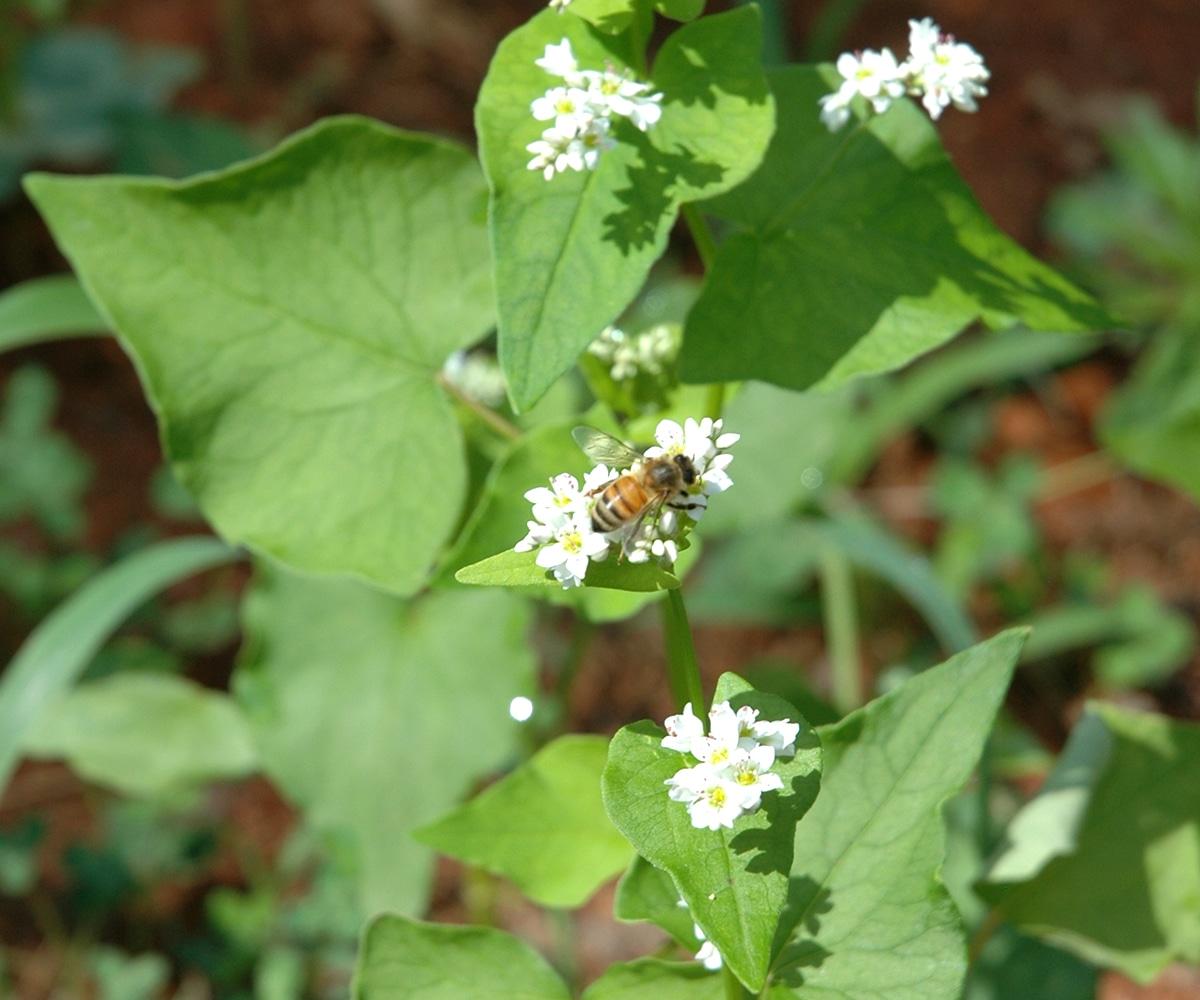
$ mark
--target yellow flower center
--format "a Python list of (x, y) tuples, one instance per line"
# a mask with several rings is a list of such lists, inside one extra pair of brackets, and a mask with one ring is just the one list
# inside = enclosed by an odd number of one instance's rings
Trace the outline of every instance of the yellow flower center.
[(713, 752), (709, 762), (712, 764), (721, 764), (728, 760), (729, 756), (729, 751), (724, 747)]
[(726, 794), (724, 790), (721, 786), (716, 786), (709, 791), (708, 796), (709, 803), (713, 806), (719, 808), (725, 804), (726, 798)]
[(572, 532), (563, 536), (561, 540), (561, 544), (564, 550), (573, 554), (580, 552), (583, 546), (582, 535), (577, 532)]
[(576, 109), (574, 102), (567, 98), (561, 98), (556, 105), (556, 111), (561, 114), (566, 114), (573, 113)]
[(757, 775), (755, 772), (748, 770), (743, 770), (738, 773), (736, 779), (739, 784), (748, 786), (756, 783), (757, 779)]

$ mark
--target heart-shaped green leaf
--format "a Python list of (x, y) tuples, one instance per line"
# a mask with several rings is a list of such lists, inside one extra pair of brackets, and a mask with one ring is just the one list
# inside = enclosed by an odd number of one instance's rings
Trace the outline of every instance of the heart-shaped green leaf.
[[(179, 183), (151, 179), (30, 177), (25, 184), (98, 308), (136, 360), (176, 473), (220, 533), (306, 571), (353, 574), (400, 593), (417, 590), (458, 519), (467, 479), (458, 422), (435, 378), (448, 354), (480, 337), (493, 320), (482, 180), (471, 153), (458, 146), (406, 133), (361, 118), (328, 120), (288, 140), (266, 157)], [(437, 488), (414, 488), (413, 476)]]
[(895, 369), (948, 340), (976, 318), (995, 328), (1019, 324), (1046, 331), (1101, 329), (1109, 319), (1093, 300), (1022, 250), (989, 221), (947, 157), (930, 122), (916, 106), (904, 101), (869, 123), (831, 135), (819, 120), (817, 99), (832, 87), (817, 67), (791, 67), (771, 73), (771, 85), (778, 103), (779, 126), (762, 166), (747, 183), (705, 207), (742, 227), (721, 244), (704, 291), (688, 319), (680, 375), (691, 383), (753, 378), (793, 388), (837, 385), (852, 377)]
[(720, 193), (739, 183), (758, 165), (774, 127), (774, 106), (760, 63), (760, 24), (756, 7), (749, 6), (691, 23), (670, 36), (661, 49), (651, 75), (654, 88), (664, 94), (662, 119), (644, 135), (623, 121), (616, 128), (617, 147), (603, 152), (596, 170), (559, 174), (548, 181), (526, 167), (531, 157), (525, 146), (539, 137), (545, 124), (532, 119), (530, 103), (560, 81), (534, 64), (547, 46), (568, 38), (582, 68), (602, 69), (608, 61), (624, 67), (627, 61), (615, 39), (595, 31), (582, 20), (545, 11), (507, 37), (496, 53), (475, 109), (481, 156), (492, 190), (491, 223), (498, 297), (500, 356), (516, 405), (531, 406), (638, 292), (652, 263), (661, 255), (680, 204)]

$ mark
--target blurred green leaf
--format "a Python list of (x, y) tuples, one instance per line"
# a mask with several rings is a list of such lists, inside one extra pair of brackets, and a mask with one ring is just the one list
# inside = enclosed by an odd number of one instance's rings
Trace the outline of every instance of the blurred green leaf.
[(1026, 632), (1014, 629), (959, 654), (819, 732), (826, 763), (820, 796), (796, 828), (791, 888), (776, 940), (783, 945), (773, 966), (773, 981), (789, 986), (796, 998), (888, 996), (889, 1000), (959, 1000), (966, 971), (965, 933), (959, 916), (939, 876), (944, 856), (941, 805), (961, 788), (976, 764), (1011, 677)]
[(624, 727), (613, 737), (603, 778), (604, 801), (610, 817), (642, 857), (671, 876), (699, 926), (718, 949), (727, 965), (751, 991), (763, 988), (772, 956), (772, 938), (788, 893), (788, 877), (795, 826), (817, 797), (821, 767), (821, 749), (816, 737), (794, 708), (776, 696), (755, 692), (742, 678), (726, 673), (719, 680), (713, 700), (754, 706), (765, 720), (790, 719), (801, 724), (794, 757), (777, 763), (774, 769), (783, 779), (784, 788), (764, 800), (762, 809), (739, 817), (732, 830), (695, 829), (685, 805), (669, 799), (664, 782), (686, 764), (683, 754), (661, 747), (663, 731), (648, 721)]
[(1135, 585), (1127, 588), (1114, 600), (1051, 606), (1040, 611), (1027, 622), (1034, 630), (1022, 656), (1025, 662), (1037, 661), (1081, 648), (1098, 647), (1092, 662), (1098, 678), (1107, 685), (1118, 689), (1160, 683), (1187, 663), (1196, 645), (1196, 630), (1189, 617), (1163, 603), (1149, 587)]
[(99, 989), (99, 1000), (155, 1000), (160, 997), (170, 978), (170, 964), (165, 956), (153, 953), (146, 953), (134, 956), (106, 946), (97, 946), (90, 952), (89, 963)]
[[(220, 532), (305, 571), (352, 574), (401, 593), (418, 590), (457, 521), (467, 479), (458, 420), (437, 379), (447, 354), (478, 339), (492, 323), (493, 309), (484, 221), (484, 183), (474, 159), (464, 148), (357, 118), (333, 118), (289, 139), (268, 156), (184, 183), (114, 177), (70, 178), (30, 175), (25, 184), (91, 295), (135, 357), (176, 473)], [(400, 488), (418, 470), (438, 491)]]
[(704, 290), (688, 320), (681, 362), (681, 379), (692, 383), (754, 378), (793, 388), (834, 387), (854, 377), (891, 370), (947, 341), (977, 319), (996, 329), (1020, 324), (1053, 332), (1107, 327), (1109, 319), (1096, 303), (1005, 237), (984, 214), (941, 147), (936, 129), (916, 106), (905, 101), (866, 124), (833, 136), (814, 110), (833, 77), (828, 69), (792, 67), (772, 72), (770, 82), (779, 104), (779, 128), (761, 167), (747, 183), (706, 205), (711, 211), (743, 228), (722, 242)]
[(422, 911), (431, 874), (432, 853), (409, 838), (410, 831), (444, 813), (480, 778), (506, 764), (518, 746), (517, 726), (507, 710), (512, 697), (530, 692), (535, 664), (526, 634), (530, 619), (528, 604), (502, 591), (438, 591), (408, 603), (353, 582), (306, 578), (260, 567), (259, 579), (243, 605), (248, 639), (234, 679), (234, 691), (249, 717), (264, 769), (317, 829), (344, 837), (358, 874), (362, 912), (369, 915), (386, 910), (413, 913)]
[(82, 498), (92, 476), (90, 464), (66, 437), (53, 430), (51, 423), (58, 400), (58, 389), (51, 375), (40, 367), (24, 366), (10, 377), (0, 421), (0, 523), (31, 515), (53, 536), (64, 539), (79, 536), (85, 521)]
[(598, 69), (608, 62), (628, 64), (618, 40), (592, 32), (582, 20), (544, 11), (508, 36), (499, 46), (481, 90), (475, 112), (481, 157), (492, 188), (491, 222), (498, 296), (500, 356), (515, 404), (522, 409), (530, 407), (634, 297), (655, 260), (663, 254), (679, 205), (732, 187), (757, 166), (773, 127), (773, 102), (760, 66), (760, 26), (756, 9), (745, 8), (697, 21), (671, 34), (658, 53), (650, 79), (664, 95), (664, 117), (645, 135), (623, 121), (617, 124), (618, 145), (604, 153), (595, 170), (560, 174), (549, 181), (527, 167), (530, 155), (525, 147), (543, 128), (529, 117), (529, 102), (553, 86), (556, 80), (535, 64), (547, 45), (568, 38), (581, 65)]
[(45, 833), (45, 822), (39, 817), (27, 817), (14, 827), (0, 830), (0, 895), (11, 897), (20, 897), (25, 895), (36, 885), (39, 873), (38, 850)]
[(981, 890), (1011, 921), (1100, 965), (1117, 968), (1141, 982), (1148, 982), (1173, 961), (1200, 962), (1200, 784), (1195, 780), (1200, 753), (1200, 726), (1093, 702), (1073, 732), (1060, 761), (1039, 794), (1013, 819)]
[(242, 777), (254, 770), (257, 761), (246, 720), (228, 696), (171, 675), (129, 672), (82, 685), (45, 710), (21, 743), (23, 751), (36, 758), (64, 758), (80, 776), (132, 796), (159, 797), (189, 791), (212, 781)]
[(1132, 469), (1181, 489), (1195, 498), (1200, 498), (1200, 362), (1196, 359), (1200, 345), (1200, 328), (1181, 327), (1160, 332), (1138, 363), (1131, 378), (1111, 397), (1102, 418), (1100, 432), (1106, 447)]
[(114, 629), (137, 607), (160, 590), (182, 578), (238, 558), (237, 553), (216, 539), (198, 537), (171, 540), (144, 550), (103, 571), (45, 619), (27, 639), (0, 678), (0, 790), (5, 787), (27, 733), (38, 723), (44, 712), (67, 692)]
[(516, 937), (492, 928), (423, 923), (395, 916), (383, 916), (370, 923), (364, 934), (352, 991), (354, 1000), (568, 1000), (570, 993), (557, 975), (531, 947)]
[(115, 169), (121, 174), (150, 175), (180, 178), (203, 172), (222, 169), (235, 162), (247, 159), (261, 151), (233, 124), (216, 119), (148, 109), (127, 110), (114, 116), (116, 155)]
[(104, 332), (107, 326), (88, 298), (76, 278), (67, 274), (29, 280), (0, 292), (0, 352), (32, 344), (62, 338)]
[(607, 740), (600, 736), (566, 735), (545, 746), (513, 772), (449, 814), (415, 832), (414, 837), (434, 850), (511, 879), (526, 896), (546, 906), (568, 908), (580, 906), (604, 883), (626, 867), (633, 850), (608, 819), (601, 800), (600, 781), (607, 753)]

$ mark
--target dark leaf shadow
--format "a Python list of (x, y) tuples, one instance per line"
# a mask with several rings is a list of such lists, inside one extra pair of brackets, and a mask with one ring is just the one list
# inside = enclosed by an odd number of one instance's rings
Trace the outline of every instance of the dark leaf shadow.
[(638, 149), (638, 159), (628, 168), (629, 185), (614, 192), (616, 198), (623, 207), (605, 217), (605, 240), (616, 244), (624, 255), (654, 243), (664, 215), (673, 212), (677, 199), (674, 192), (678, 185), (702, 187), (719, 183), (725, 174), (725, 169), (717, 164), (698, 159), (681, 145), (677, 145), (674, 152), (667, 152), (652, 145), (647, 136), (631, 126), (621, 129), (620, 141)]
[[(822, 918), (834, 908), (829, 888), (820, 886), (809, 876), (791, 878), (785, 913), (800, 914), (798, 927), (786, 941), (776, 941), (773, 950), (777, 956), (773, 965), (772, 980), (793, 988), (804, 983), (803, 969), (818, 967), (832, 954), (815, 940), (820, 930)], [(785, 919), (780, 926), (790, 926), (791, 922)]]
[(769, 794), (763, 797), (761, 809), (769, 821), (768, 827), (743, 830), (731, 839), (729, 847), (735, 854), (755, 853), (746, 863), (746, 871), (760, 874), (777, 873), (786, 875), (790, 872), (793, 856), (795, 827), (816, 798), (820, 783), (819, 773), (794, 776), (790, 783), (791, 795)]

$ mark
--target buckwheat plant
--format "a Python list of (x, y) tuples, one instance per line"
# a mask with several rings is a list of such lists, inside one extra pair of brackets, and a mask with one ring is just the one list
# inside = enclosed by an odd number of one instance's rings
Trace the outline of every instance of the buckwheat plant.
[[(100, 315), (136, 363), (176, 476), (228, 546), (172, 548), (112, 573), (110, 619), (182, 573), (235, 557), (255, 562), (244, 614), (248, 640), (220, 716), (242, 750), (195, 766), (218, 778), (263, 771), (337, 851), (365, 930), (354, 992), (357, 998), (479, 996), (558, 1000), (579, 990), (506, 930), (425, 923), (436, 851), (463, 862), (466, 913), (483, 923), (512, 909), (478, 904), (497, 877), (562, 915), (618, 876), (616, 917), (659, 926), (683, 951), (647, 934), (644, 959), (615, 965), (582, 993), (586, 1000), (642, 996), (958, 1000), (967, 970), (967, 928), (944, 886), (944, 809), (973, 775), (1025, 636), (1017, 629), (977, 644), (966, 612), (939, 594), (935, 573), (856, 511), (856, 487), (879, 439), (878, 378), (943, 345), (970, 322), (1062, 332), (1094, 329), (1108, 321), (1092, 300), (1002, 235), (970, 196), (941, 147), (934, 123), (946, 107), (975, 111), (989, 76), (981, 56), (927, 19), (912, 22), (906, 59), (885, 51), (843, 55), (834, 66), (762, 66), (762, 19), (753, 3), (710, 14), (701, 0), (554, 0), (499, 44), (475, 105), (477, 148), (351, 116), (320, 122), (253, 161), (183, 180), (30, 176), (25, 184)], [(867, 704), (856, 646), (852, 563), (902, 586), (953, 657)], [(624, 621), (623, 667), (676, 707), (665, 727), (629, 720), (612, 737), (563, 733), (579, 664), (601, 695), (618, 686), (587, 647), (600, 624)], [(813, 621), (802, 593), (811, 577), (819, 587), (830, 653), (803, 676), (750, 680), (717, 668), (754, 652), (716, 643), (722, 621)], [(1033, 853), (1022, 853), (988, 884), (998, 909), (1019, 900), (1022, 930), (1063, 940), (1095, 962), (1117, 953), (1067, 907), (1038, 909)], [(622, 477), (648, 476), (656, 465), (688, 476), (663, 499), (601, 531), (596, 503)], [(0, 706), (5, 739), (34, 723), (29, 693), (64, 668), (58, 659)], [(571, 435), (581, 425), (630, 443), (624, 459), (590, 467)], [(1139, 974), (1180, 954), (1176, 945), (1139, 953)], [(1004, 918), (967, 912), (985, 936)], [(786, 694), (827, 722), (815, 728)], [(833, 706), (805, 686), (829, 684)], [(707, 621), (694, 636), (687, 603)]]

